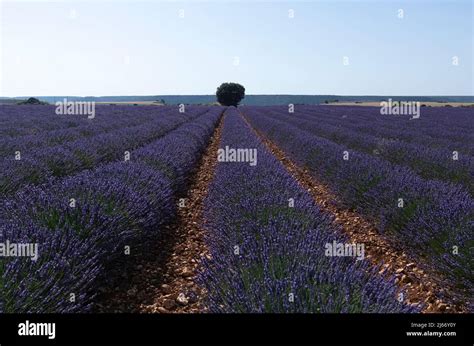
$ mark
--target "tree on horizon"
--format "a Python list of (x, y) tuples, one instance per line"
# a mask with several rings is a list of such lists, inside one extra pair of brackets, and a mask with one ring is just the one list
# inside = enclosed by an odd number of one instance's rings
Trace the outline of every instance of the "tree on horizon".
[(240, 102), (245, 96), (245, 88), (241, 85), (237, 83), (230, 82), (226, 83), (222, 83), (217, 89), (216, 94), (217, 100), (221, 105), (228, 106), (233, 106), (237, 107)]

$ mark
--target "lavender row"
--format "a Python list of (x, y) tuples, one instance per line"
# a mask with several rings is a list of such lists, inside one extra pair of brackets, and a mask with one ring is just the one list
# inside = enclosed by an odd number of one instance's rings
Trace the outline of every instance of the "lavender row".
[[(392, 278), (379, 276), (375, 270), (370, 269), (366, 261), (357, 261), (348, 257), (330, 257), (325, 255), (325, 244), (348, 241), (331, 223), (331, 219), (318, 208), (306, 191), (302, 189), (283, 167), (265, 148), (233, 108), (227, 111), (220, 146), (221, 148), (257, 150), (257, 165), (252, 165), (247, 162), (219, 162), (205, 204), (205, 226), (209, 233), (207, 240), (212, 260), (205, 260), (199, 281), (208, 290), (208, 305), (210, 312), (218, 313), (309, 312), (333, 313), (356, 312), (416, 312), (419, 308), (405, 305), (397, 300), (399, 293)], [(288, 203), (290, 199), (294, 200), (294, 207)]]
[(0, 137), (13, 138), (19, 136), (32, 135), (53, 130), (56, 130), (68, 127), (72, 128), (81, 124), (82, 120), (77, 117), (58, 117), (55, 113), (54, 107), (46, 106), (39, 106), (31, 105), (27, 106), (7, 105), (0, 105)]
[[(444, 110), (440, 113), (430, 107), (427, 115), (424, 109), (420, 118), (415, 120), (410, 120), (412, 115), (380, 115), (380, 108), (371, 107), (321, 106), (314, 107), (300, 105), (296, 105), (292, 115), (318, 124), (322, 123), (330, 125), (341, 126), (361, 133), (391, 140), (398, 140), (430, 148), (441, 148), (464, 151), (470, 155), (474, 155), (474, 148), (472, 144), (472, 138), (473, 123), (468, 110), (456, 108)], [(264, 108), (267, 113), (288, 113), (288, 107), (272, 106)], [(446, 124), (439, 120), (443, 118), (444, 112), (450, 116), (450, 123)], [(437, 133), (425, 134), (428, 129), (435, 129)]]
[(467, 108), (424, 108), (421, 112), (420, 118), (411, 120), (411, 115), (402, 116), (392, 115), (380, 115), (380, 108), (366, 107), (322, 106), (318, 107), (298, 106), (296, 113), (318, 123), (323, 122), (329, 124), (340, 125), (353, 130), (378, 137), (394, 140), (398, 140), (430, 148), (441, 148), (462, 151), (470, 155), (474, 155), (473, 135), (474, 123), (471, 110)]
[(350, 149), (362, 151), (368, 154), (377, 156), (397, 165), (407, 166), (412, 169), (415, 173), (426, 179), (437, 179), (463, 185), (467, 189), (474, 195), (474, 188), (472, 181), (474, 174), (474, 158), (458, 152), (455, 157), (453, 152), (446, 149), (433, 149), (401, 141), (393, 140), (388, 140), (354, 131), (342, 126), (329, 125), (323, 122), (318, 124), (314, 122), (308, 121), (303, 118), (283, 113), (267, 113), (263, 112), (262, 114), (277, 118), (316, 135), (346, 146)]
[(0, 210), (0, 242), (21, 243), (38, 243), (38, 256), (36, 261), (20, 257), (6, 257), (0, 260), (0, 312), (86, 312), (92, 309), (97, 287), (106, 274), (103, 269), (116, 259), (140, 250), (143, 244), (153, 241), (160, 232), (160, 228), (172, 219), (176, 212), (175, 196), (181, 184), (185, 183), (205, 147), (220, 116), (221, 109), (216, 108), (190, 122), (183, 125), (156, 141), (132, 153), (132, 159), (127, 162), (117, 162), (58, 181), (53, 180), (43, 185), (26, 187), (4, 203)]
[(145, 145), (169, 132), (187, 121), (194, 119), (205, 112), (209, 108), (194, 108), (182, 114), (170, 114), (164, 117), (158, 117), (150, 122), (101, 134), (88, 138), (79, 139), (72, 142), (57, 146), (30, 150), (21, 154), (21, 159), (9, 158), (0, 160), (0, 164), (3, 169), (0, 173), (0, 195), (8, 195), (28, 184), (38, 184), (46, 181), (51, 177), (63, 177), (87, 169), (91, 169), (100, 164), (105, 164), (112, 161), (126, 160), (126, 153)]
[[(0, 157), (10, 156), (14, 157), (16, 151), (26, 152), (32, 148), (37, 149), (69, 142), (82, 138), (89, 137), (117, 129), (139, 125), (152, 120), (157, 117), (161, 117), (172, 111), (170, 108), (151, 109), (137, 110), (136, 107), (122, 107), (103, 106), (98, 108), (95, 119), (88, 119), (84, 116), (79, 123), (71, 118), (77, 118), (82, 116), (62, 115), (55, 115), (51, 121), (63, 122), (66, 116), (74, 126), (68, 126), (67, 122), (64, 127), (55, 130), (45, 131), (30, 135), (18, 136), (13, 138), (5, 137), (0, 139)], [(47, 106), (43, 106), (42, 113), (38, 111), (31, 115), (40, 119), (51, 111), (54, 115), (54, 109)], [(19, 128), (24, 125), (15, 122), (12, 126)]]
[(365, 154), (347, 150), (347, 148), (302, 130), (290, 124), (271, 118), (261, 116), (248, 109), (246, 115), (253, 125), (277, 144), (294, 160), (300, 165), (307, 168), (315, 178), (327, 184), (337, 196), (341, 205), (359, 212), (375, 222), (380, 232), (409, 254), (418, 258), (419, 264), (428, 270), (441, 272), (451, 286), (456, 286), (463, 290), (473, 290), (473, 269), (471, 259), (473, 255), (474, 203), (468, 192), (461, 188), (438, 181), (423, 180), (413, 174), (406, 168), (393, 165), (384, 160)]
[[(308, 106), (299, 106), (298, 109), (307, 114), (315, 116), (327, 115), (331, 114), (336, 115), (344, 113), (348, 116), (356, 117), (367, 124), (376, 122), (378, 126), (390, 129), (412, 130), (419, 126), (422, 134), (437, 138), (446, 133), (454, 139), (460, 135), (468, 135), (472, 136), (472, 131), (468, 130), (472, 125), (472, 109), (467, 107), (445, 108), (433, 107), (420, 108), (420, 116), (416, 122), (410, 121), (414, 114), (381, 114), (382, 107), (362, 107), (340, 106), (339, 107), (325, 106), (314, 107)], [(471, 124), (467, 127), (466, 128), (466, 124)]]

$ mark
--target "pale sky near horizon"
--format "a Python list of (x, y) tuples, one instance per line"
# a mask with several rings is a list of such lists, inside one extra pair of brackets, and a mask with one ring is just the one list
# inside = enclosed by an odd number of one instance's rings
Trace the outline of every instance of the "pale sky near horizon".
[[(474, 95), (473, 2), (468, 0), (440, 1), (224, 1), (105, 1), (14, 1), (2, 0), (0, 26), (0, 96), (32, 96), (75, 95), (79, 96), (213, 94), (220, 83), (228, 81), (239, 82), (245, 86), (247, 94), (422, 95)], [(294, 17), (290, 19), (290, 10), (294, 11)]]

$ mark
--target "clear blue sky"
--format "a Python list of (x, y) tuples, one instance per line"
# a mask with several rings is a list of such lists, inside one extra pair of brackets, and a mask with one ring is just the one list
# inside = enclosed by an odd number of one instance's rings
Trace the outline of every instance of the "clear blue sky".
[[(1, 96), (52, 95), (146, 95), (169, 94), (212, 94), (221, 82), (235, 81), (245, 85), (247, 94), (427, 95), (474, 95), (473, 60), (473, 1), (437, 1), (235, 1), (223, 3), (216, 1), (65, 1), (1, 1)], [(404, 19), (398, 18), (399, 8), (404, 10)], [(454, 55), (458, 57), (459, 66), (452, 65)], [(289, 9), (294, 9), (294, 18), (289, 18)], [(180, 9), (184, 9), (184, 18), (180, 18)], [(346, 55), (349, 65), (342, 64)]]

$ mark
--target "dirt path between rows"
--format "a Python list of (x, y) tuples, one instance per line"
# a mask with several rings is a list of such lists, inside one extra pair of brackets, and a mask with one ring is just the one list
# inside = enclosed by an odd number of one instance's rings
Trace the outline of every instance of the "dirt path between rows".
[(204, 231), (201, 218), (204, 201), (217, 164), (217, 153), (223, 125), (224, 114), (220, 120), (201, 159), (197, 169), (190, 178), (191, 182), (185, 196), (179, 196), (177, 202), (184, 201), (179, 208), (175, 221), (163, 229), (160, 238), (146, 251), (146, 255), (137, 255), (132, 259), (133, 263), (125, 270), (121, 270), (121, 279), (117, 285), (111, 285), (107, 288), (103, 288), (97, 300), (96, 311), (101, 312), (163, 313), (193, 313), (206, 312), (204, 301), (206, 293), (195, 281), (196, 274), (201, 258), (210, 256), (204, 241)]
[(305, 190), (309, 192), (319, 207), (324, 211), (334, 216), (334, 223), (342, 228), (352, 242), (365, 244), (365, 257), (375, 266), (385, 263), (379, 273), (388, 273), (396, 276), (397, 284), (405, 289), (407, 293), (406, 302), (410, 304), (422, 303), (426, 306), (423, 312), (467, 312), (462, 303), (454, 298), (441, 300), (438, 296), (450, 297), (447, 291), (431, 280), (429, 275), (422, 270), (402, 251), (394, 249), (378, 232), (375, 226), (356, 213), (337, 207), (336, 196), (325, 186), (313, 178), (307, 169), (298, 166), (274, 143), (254, 128), (242, 112), (241, 114), (244, 120), (262, 141), (270, 152), (277, 158)]

